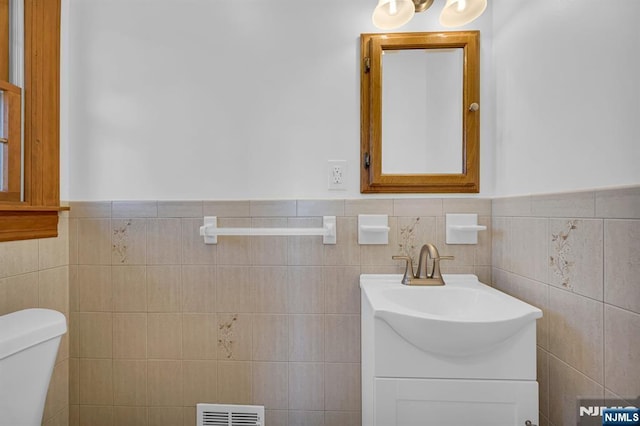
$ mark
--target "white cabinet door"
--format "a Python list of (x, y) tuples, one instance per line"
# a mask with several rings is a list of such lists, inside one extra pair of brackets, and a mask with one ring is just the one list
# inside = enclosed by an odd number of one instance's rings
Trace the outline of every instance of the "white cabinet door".
[(449, 380), (375, 378), (375, 426), (525, 426), (527, 419), (533, 424), (538, 424), (538, 386), (536, 381)]

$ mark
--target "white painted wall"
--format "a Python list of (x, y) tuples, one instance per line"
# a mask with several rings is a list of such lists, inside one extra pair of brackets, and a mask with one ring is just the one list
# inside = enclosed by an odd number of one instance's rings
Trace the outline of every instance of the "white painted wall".
[[(69, 2), (63, 49), (69, 97), (63, 97), (63, 168), (63, 192), (69, 200), (308, 198), (359, 198), (359, 33), (377, 31), (370, 19), (377, 0), (326, 0), (322, 1), (274, 0), (213, 1), (209, 0), (64, 0)], [(482, 67), (481, 195), (492, 194), (494, 185), (494, 141), (493, 72), (491, 68), (491, 43), (492, 15), (490, 9), (479, 20), (462, 29), (481, 29)], [(347, 191), (327, 190), (327, 163), (328, 159), (346, 159), (349, 167)], [(417, 16), (401, 31), (440, 31), (437, 18), (445, 0), (437, 0), (431, 10)]]
[(636, 0), (599, 1), (593, 0), (494, 0), (493, 46), (496, 72), (497, 130), (495, 173), (496, 193), (500, 195), (552, 192), (640, 183), (640, 35), (640, 2)]

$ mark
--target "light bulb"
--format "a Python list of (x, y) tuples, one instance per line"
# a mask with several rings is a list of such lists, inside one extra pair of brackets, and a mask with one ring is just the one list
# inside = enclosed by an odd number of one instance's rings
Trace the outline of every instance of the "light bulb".
[(466, 0), (458, 0), (457, 5), (457, 11), (459, 12), (463, 12), (466, 8)]
[(392, 15), (396, 15), (397, 13), (397, 7), (396, 0), (391, 0), (389, 4), (389, 14)]

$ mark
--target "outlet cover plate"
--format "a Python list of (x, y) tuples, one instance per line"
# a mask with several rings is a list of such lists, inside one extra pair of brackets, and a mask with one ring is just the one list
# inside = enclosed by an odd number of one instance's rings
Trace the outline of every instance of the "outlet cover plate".
[(329, 160), (328, 163), (327, 173), (328, 185), (328, 190), (346, 190), (347, 168), (347, 160)]

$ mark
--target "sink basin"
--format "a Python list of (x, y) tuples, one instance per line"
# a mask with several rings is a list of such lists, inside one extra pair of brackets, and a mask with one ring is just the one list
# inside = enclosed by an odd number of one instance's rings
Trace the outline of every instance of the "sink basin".
[(542, 311), (537, 308), (479, 282), (475, 275), (443, 275), (446, 286), (408, 286), (401, 284), (402, 275), (361, 275), (360, 285), (374, 312), (374, 317), (383, 320), (397, 333), (410, 343), (424, 351), (447, 356), (466, 356), (491, 350), (507, 340), (528, 324), (542, 317)]

